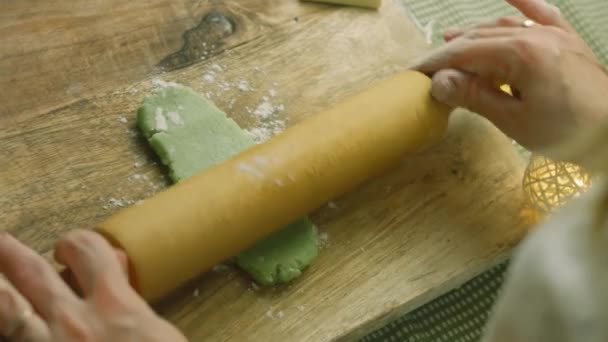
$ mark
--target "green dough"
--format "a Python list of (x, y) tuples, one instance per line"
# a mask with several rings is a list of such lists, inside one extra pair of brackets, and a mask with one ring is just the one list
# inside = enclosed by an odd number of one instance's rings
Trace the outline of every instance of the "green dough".
[(313, 225), (308, 218), (302, 218), (267, 238), (259, 242), (248, 250), (237, 256), (236, 260), (238, 265), (255, 279), (257, 283), (264, 285), (270, 285), (289, 282), (301, 275), (303, 269), (311, 263), (317, 255), (318, 251), (317, 246), (317, 235)]
[[(179, 182), (201, 171), (225, 160), (254, 144), (254, 140), (223, 112), (210, 101), (185, 86), (171, 85), (158, 90), (145, 98), (136, 116), (139, 128), (163, 163), (169, 168), (171, 178), (173, 182)], [(288, 282), (298, 277), (302, 272), (317, 256), (318, 248), (316, 228), (308, 218), (302, 218), (297, 221), (259, 242), (236, 257), (236, 264), (245, 271), (259, 284), (268, 286)]]

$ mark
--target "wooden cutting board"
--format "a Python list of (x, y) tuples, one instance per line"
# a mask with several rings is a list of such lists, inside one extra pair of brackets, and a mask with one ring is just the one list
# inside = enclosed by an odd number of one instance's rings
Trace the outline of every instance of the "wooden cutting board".
[[(60, 0), (52, 2), (4, 2), (0, 4), (0, 183), (0, 214), (2, 227), (50, 259), (54, 240), (70, 229), (93, 226), (116, 211), (154, 194), (167, 185), (164, 172), (143, 139), (136, 132), (134, 120), (136, 107), (155, 85), (170, 81), (186, 84), (209, 96), (246, 130), (262, 125), (253, 113), (266, 100), (278, 111), (277, 117), (290, 125), (368, 86), (371, 82), (406, 68), (410, 61), (428, 49), (425, 39), (398, 0), (386, 0), (379, 12), (306, 3), (295, 0), (269, 1), (258, 0), (210, 1), (193, 0), (103, 1)], [(243, 274), (230, 267), (220, 267), (192, 282), (158, 305), (159, 312), (182, 329), (192, 341), (333, 341), (354, 339), (453, 288), (503, 259), (528, 229), (519, 215), (524, 203), (520, 185), (524, 164), (509, 140), (486, 121), (466, 112), (455, 112), (444, 142), (407, 160), (393, 170), (312, 214), (325, 242), (318, 259), (301, 279), (285, 287), (258, 290)]]

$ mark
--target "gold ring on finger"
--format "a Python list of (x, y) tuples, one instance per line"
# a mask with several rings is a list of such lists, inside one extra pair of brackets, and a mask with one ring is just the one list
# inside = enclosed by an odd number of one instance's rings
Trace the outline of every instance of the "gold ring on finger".
[(532, 20), (528, 19), (524, 21), (523, 20), (522, 27), (527, 28), (528, 28), (532, 27), (536, 25), (536, 22)]

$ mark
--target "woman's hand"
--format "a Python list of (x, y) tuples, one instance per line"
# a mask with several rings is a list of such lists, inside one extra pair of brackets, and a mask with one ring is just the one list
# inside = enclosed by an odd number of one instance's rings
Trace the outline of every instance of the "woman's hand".
[(0, 271), (6, 278), (0, 277), (0, 335), (12, 341), (60, 342), (107, 341), (117, 342), (128, 341), (173, 341), (178, 342), (187, 340), (178, 330), (156, 315), (153, 311), (137, 294), (129, 284), (125, 262), (103, 238), (94, 232), (81, 230), (71, 232), (57, 243), (55, 253), (56, 260), (67, 267), (77, 286), (79, 294), (75, 293), (50, 264), (37, 254), (6, 233), (0, 233)]
[[(506, 0), (529, 19), (508, 17), (478, 25), (468, 30), (451, 30), (445, 33), (446, 44), (412, 67), (433, 76), (432, 94), (436, 99), (455, 107), (464, 107), (486, 117), (505, 133), (529, 149), (539, 151), (561, 142), (578, 132), (594, 125), (608, 115), (608, 75), (591, 50), (562, 16), (558, 9), (542, 0)], [(509, 84), (515, 92), (511, 97), (498, 89), (500, 84)]]

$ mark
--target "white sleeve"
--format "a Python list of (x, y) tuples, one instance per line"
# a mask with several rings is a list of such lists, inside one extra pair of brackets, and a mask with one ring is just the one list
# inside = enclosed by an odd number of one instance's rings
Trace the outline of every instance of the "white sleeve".
[(516, 252), (503, 289), (484, 335), (482, 342), (608, 342), (608, 225), (603, 213), (608, 217), (608, 188), (605, 183), (597, 183), (590, 192), (575, 200), (533, 231)]

